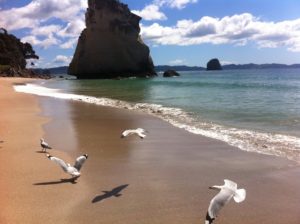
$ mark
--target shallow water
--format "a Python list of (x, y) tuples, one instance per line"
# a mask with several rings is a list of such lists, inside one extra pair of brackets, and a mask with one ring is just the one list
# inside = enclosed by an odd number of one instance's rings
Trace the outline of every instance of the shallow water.
[[(298, 161), (300, 160), (300, 69), (262, 69), (258, 70), (230, 70), (209, 72), (205, 71), (197, 72), (182, 72), (180, 77), (174, 78), (166, 78), (160, 77), (149, 79), (99, 80), (52, 80), (39, 84), (50, 89), (39, 89), (35, 86), (28, 86), (31, 92), (34, 90), (36, 94), (44, 94), (61, 98), (78, 100), (90, 103), (142, 111), (160, 117), (176, 126), (196, 134), (200, 134), (227, 142), (244, 150), (281, 156)], [(54, 87), (57, 91), (50, 90)], [(63, 92), (71, 94), (59, 94)]]

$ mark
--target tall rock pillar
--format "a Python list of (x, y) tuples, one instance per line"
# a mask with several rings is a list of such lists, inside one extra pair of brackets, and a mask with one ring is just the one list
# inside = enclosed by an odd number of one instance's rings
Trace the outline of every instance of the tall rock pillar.
[(117, 0), (89, 0), (86, 15), (86, 27), (82, 32), (79, 38), (75, 53), (69, 67), (68, 73), (82, 79), (95, 78), (104, 78), (127, 77), (134, 76), (141, 77), (152, 76), (156, 75), (149, 49), (143, 42), (139, 34), (140, 32), (139, 22), (141, 17), (131, 13), (127, 5), (121, 3)]

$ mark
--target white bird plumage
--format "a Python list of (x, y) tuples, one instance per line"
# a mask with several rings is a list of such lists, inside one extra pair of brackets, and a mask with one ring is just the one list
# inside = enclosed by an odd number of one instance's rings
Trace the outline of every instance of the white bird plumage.
[(142, 137), (142, 139), (146, 137), (146, 130), (145, 130), (141, 128), (136, 128), (138, 129), (129, 129), (122, 132), (121, 137), (123, 138), (134, 134), (138, 135), (141, 139)]
[(212, 189), (216, 189), (221, 191), (210, 201), (210, 203), (206, 217), (205, 224), (211, 224), (217, 216), (220, 210), (233, 198), (235, 202), (239, 203), (245, 200), (246, 196), (246, 190), (244, 189), (237, 189), (237, 185), (235, 182), (225, 179), (224, 182), (225, 184), (222, 186), (213, 186), (209, 188)]
[(42, 148), (42, 151), (45, 152), (46, 152), (47, 149), (52, 149), (52, 147), (50, 147), (48, 143), (43, 140), (45, 139), (41, 138), (40, 140), (40, 144)]
[(57, 157), (52, 156), (48, 154), (47, 153), (47, 157), (52, 161), (59, 165), (65, 172), (69, 174), (73, 177), (79, 178), (78, 177), (82, 174), (79, 172), (82, 166), (88, 157), (88, 155), (86, 154), (83, 155), (78, 157), (75, 162), (74, 166), (72, 166), (68, 163), (67, 163), (61, 159)]

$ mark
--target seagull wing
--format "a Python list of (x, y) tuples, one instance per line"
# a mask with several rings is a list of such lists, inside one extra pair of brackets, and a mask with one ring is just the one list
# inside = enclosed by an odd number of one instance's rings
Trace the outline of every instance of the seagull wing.
[(145, 131), (146, 133), (146, 130), (142, 128), (137, 128), (136, 131), (144, 133)]
[(246, 190), (244, 189), (240, 189), (236, 190), (236, 191), (234, 195), (234, 197), (233, 197), (235, 202), (239, 203), (245, 200), (246, 196)]
[(238, 190), (237, 189), (237, 183), (234, 182), (230, 180), (226, 179), (224, 180), (224, 184), (225, 182), (224, 187), (225, 187), (230, 189), (234, 191)]
[(146, 135), (140, 132), (136, 133), (138, 134), (140, 138), (145, 138), (146, 136)]
[(81, 168), (84, 163), (88, 157), (86, 154), (81, 156), (80, 156), (76, 159), (74, 167), (75, 167), (79, 172)]
[(52, 161), (59, 165), (65, 172), (67, 172), (68, 166), (62, 159), (52, 156), (48, 155), (48, 158)]
[(132, 134), (133, 133), (132, 130), (126, 130), (124, 131), (123, 131), (122, 135), (123, 137), (127, 137), (127, 136)]
[(233, 192), (231, 190), (224, 188), (211, 200), (208, 210), (208, 213), (211, 219), (212, 218), (216, 218), (219, 212), (222, 208), (223, 207), (228, 203), (233, 196)]
[(41, 144), (41, 145), (43, 148), (52, 149), (49, 145), (49, 144), (43, 141)]

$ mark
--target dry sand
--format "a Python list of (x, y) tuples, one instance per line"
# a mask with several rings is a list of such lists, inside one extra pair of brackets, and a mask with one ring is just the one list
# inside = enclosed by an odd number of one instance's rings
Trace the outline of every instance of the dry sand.
[[(222, 185), (225, 178), (233, 180), (248, 191), (246, 201), (240, 204), (232, 202), (224, 208), (215, 223), (230, 224), (234, 223), (245, 224), (259, 223), (268, 224), (300, 224), (300, 194), (298, 190), (300, 185), (300, 169), (298, 164), (284, 159), (241, 151), (222, 142), (189, 133), (174, 127), (160, 119), (140, 113), (125, 110), (108, 108), (81, 103), (20, 94), (13, 91), (11, 84), (25, 79), (4, 79), (0, 78), (0, 140), (5, 140), (0, 145), (1, 200), (0, 223), (54, 223), (155, 224), (203, 223), (210, 199), (217, 193), (207, 188), (212, 185)], [(42, 135), (56, 148), (51, 153), (71, 162), (81, 153), (89, 153), (89, 158), (82, 170), (82, 175), (75, 184), (62, 180), (69, 177), (47, 159), (43, 153), (39, 153), (39, 139)], [(147, 137), (142, 140), (133, 136), (129, 138), (121, 139), (120, 134), (124, 129), (142, 127), (149, 131)]]

